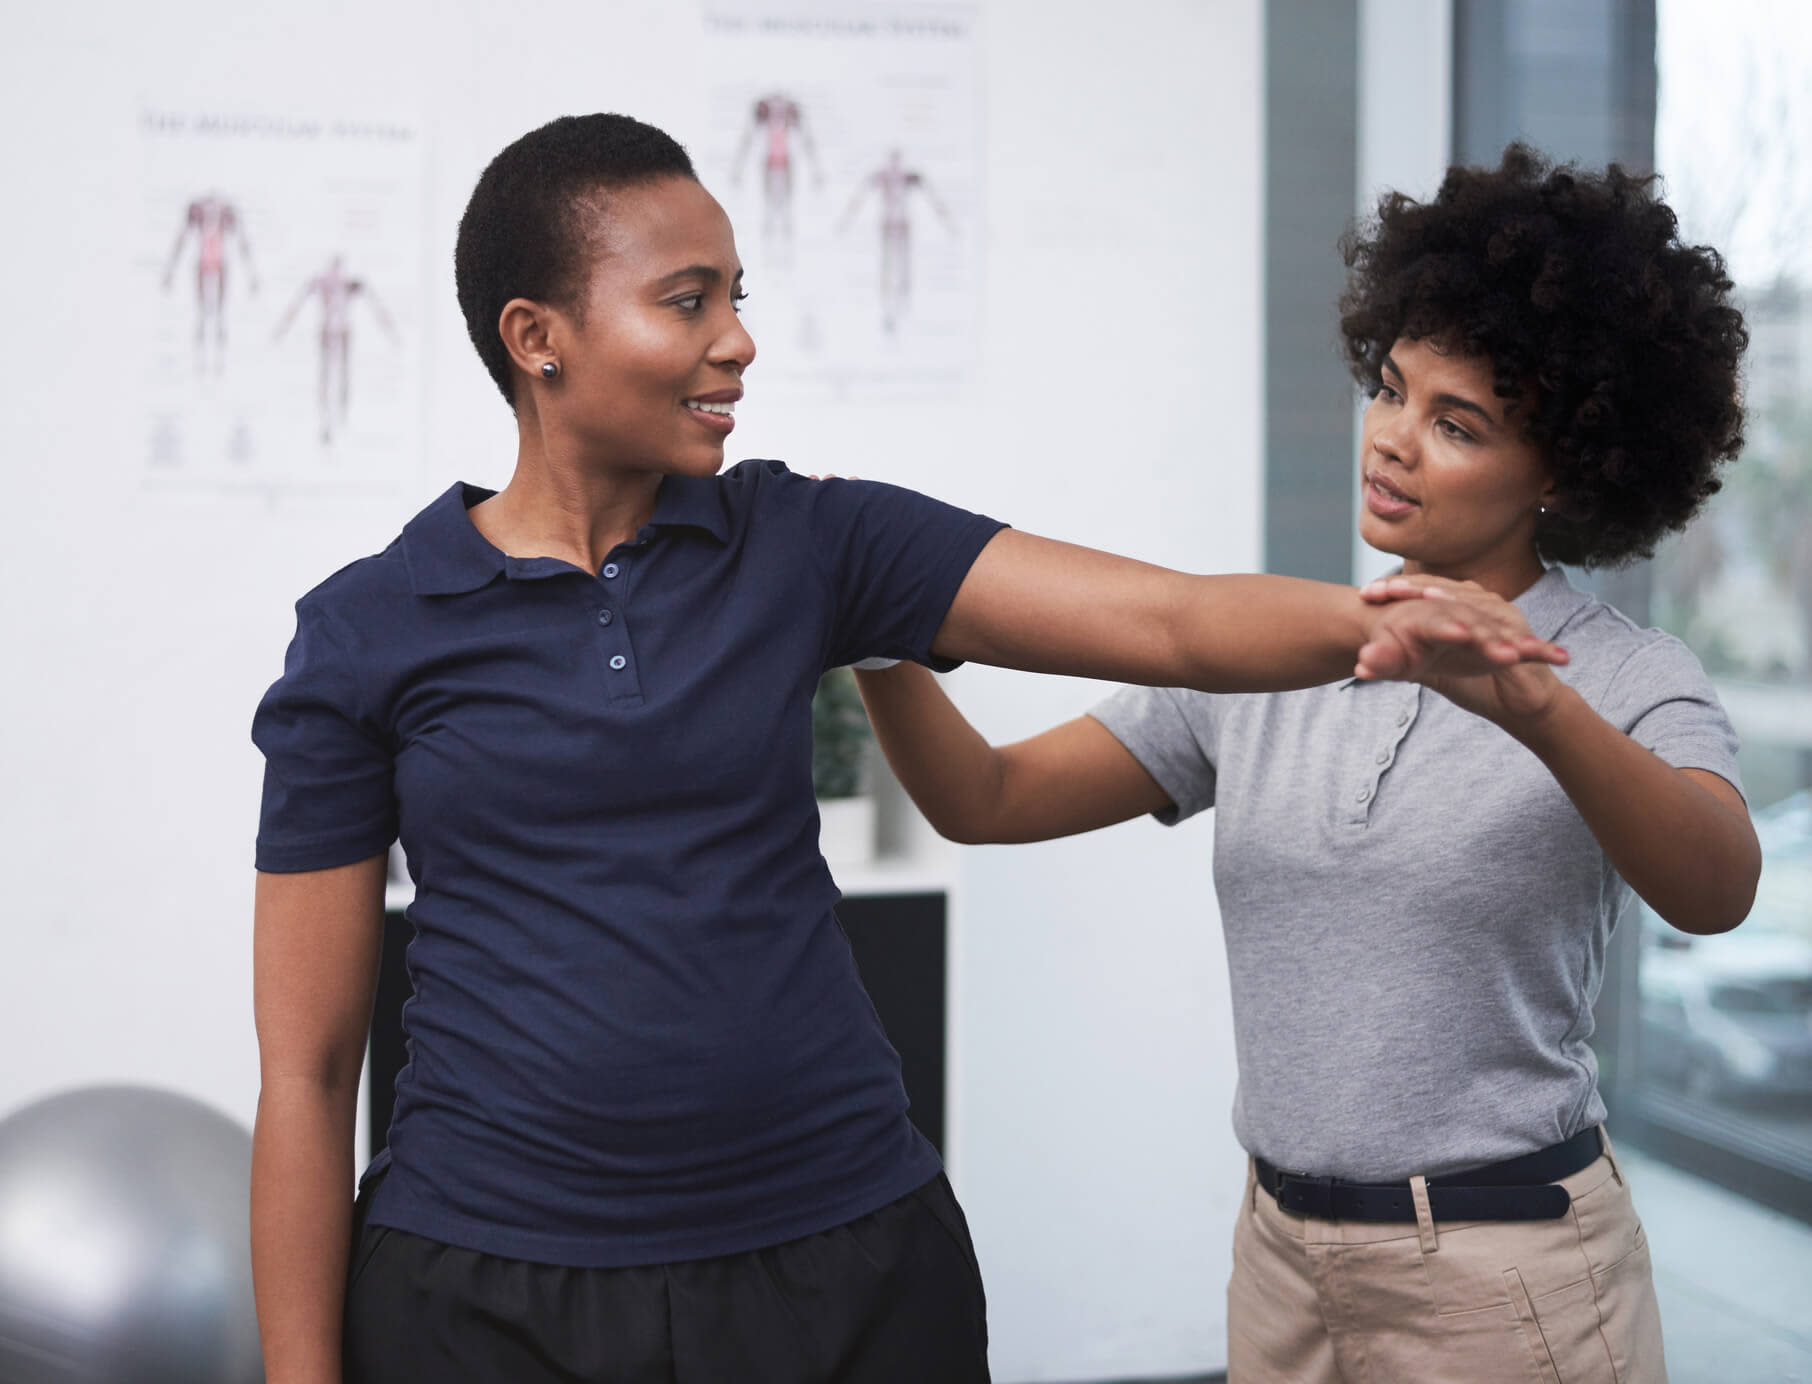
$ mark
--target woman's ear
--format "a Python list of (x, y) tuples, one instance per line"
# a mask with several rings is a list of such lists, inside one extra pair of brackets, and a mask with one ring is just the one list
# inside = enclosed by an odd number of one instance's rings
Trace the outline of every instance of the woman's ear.
[(559, 365), (555, 339), (557, 328), (553, 311), (547, 305), (522, 298), (515, 298), (506, 303), (499, 316), (498, 329), (507, 352), (518, 369), (533, 378), (543, 378), (543, 366), (550, 362)]
[(1537, 497), (1538, 505), (1542, 511), (1557, 511), (1564, 506), (1564, 495), (1551, 469), (1547, 473), (1545, 482)]

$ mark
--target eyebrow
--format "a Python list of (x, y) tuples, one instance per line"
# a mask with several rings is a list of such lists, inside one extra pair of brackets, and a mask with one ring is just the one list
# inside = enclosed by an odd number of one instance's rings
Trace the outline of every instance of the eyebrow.
[[(714, 285), (722, 281), (724, 277), (721, 270), (713, 266), (699, 264), (689, 266), (670, 272), (656, 281), (657, 285), (663, 287), (688, 278), (701, 280), (708, 284)], [(743, 277), (744, 271), (739, 267), (730, 282), (734, 283), (740, 281)]]
[[(1481, 405), (1469, 399), (1449, 393), (1439, 393), (1433, 396), (1432, 401), (1437, 407), (1445, 407), (1473, 414), (1494, 428), (1501, 427), (1501, 422)], [(1387, 370), (1399, 381), (1403, 380), (1402, 370), (1388, 354), (1383, 361), (1383, 369)]]

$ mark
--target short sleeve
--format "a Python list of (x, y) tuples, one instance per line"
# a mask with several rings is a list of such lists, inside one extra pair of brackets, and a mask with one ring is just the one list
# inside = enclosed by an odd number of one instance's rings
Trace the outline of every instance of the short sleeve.
[(1214, 805), (1217, 777), (1216, 764), (1222, 700), (1217, 695), (1180, 689), (1127, 686), (1092, 708), (1089, 714), (1114, 735), (1170, 797), (1172, 806), (1152, 814), (1162, 824), (1174, 825)]
[(900, 487), (874, 482), (831, 479), (811, 482), (811, 536), (831, 592), (833, 616), (826, 666), (836, 666), (875, 656), (908, 659), (945, 670), (956, 665), (932, 658), (930, 648), (962, 583), (979, 553), (1005, 524)]
[(1616, 671), (1597, 711), (1672, 767), (1700, 769), (1715, 773), (1742, 791), (1736, 760), (1738, 741), (1727, 715), (1699, 661), (1679, 639), (1653, 631), (1648, 638)]
[(290, 873), (337, 867), (385, 853), (397, 834), (392, 759), (387, 736), (370, 722), (361, 707), (357, 680), (343, 646), (330, 635), (329, 617), (305, 603), (298, 607), (298, 629), (287, 651), (283, 673), (262, 698), (253, 719), (252, 738), (266, 758), (255, 865), (263, 872)]

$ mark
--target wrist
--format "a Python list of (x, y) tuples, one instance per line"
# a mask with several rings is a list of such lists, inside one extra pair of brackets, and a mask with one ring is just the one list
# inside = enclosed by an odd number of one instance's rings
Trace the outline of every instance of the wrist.
[(1576, 732), (1582, 716), (1596, 716), (1577, 690), (1553, 676), (1551, 671), (1542, 669), (1552, 683), (1553, 693), (1540, 705), (1527, 710), (1504, 714), (1497, 719), (1500, 727), (1541, 758), (1564, 749)]
[(1356, 591), (1352, 593), (1354, 603), (1350, 610), (1353, 623), (1348, 633), (1349, 647), (1347, 651), (1356, 658), (1358, 652), (1374, 640), (1383, 624), (1385, 615), (1393, 606), (1389, 603), (1376, 603), (1365, 601)]

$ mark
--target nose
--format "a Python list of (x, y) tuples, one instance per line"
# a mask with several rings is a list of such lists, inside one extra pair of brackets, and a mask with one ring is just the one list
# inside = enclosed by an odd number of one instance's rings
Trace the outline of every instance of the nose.
[(710, 359), (715, 364), (733, 366), (739, 374), (751, 364), (757, 353), (755, 342), (739, 315), (732, 315), (728, 325), (714, 344)]
[(1412, 467), (1415, 459), (1414, 430), (1408, 418), (1408, 410), (1401, 408), (1385, 412), (1375, 401), (1372, 408), (1378, 412), (1371, 433), (1371, 447), (1380, 454), (1406, 467)]

